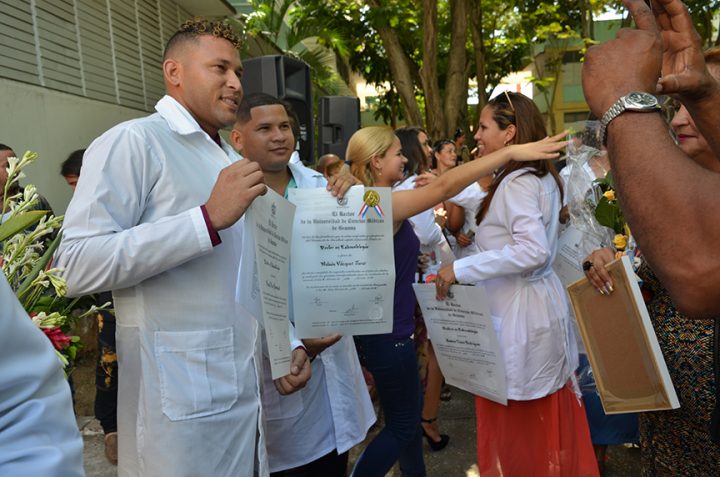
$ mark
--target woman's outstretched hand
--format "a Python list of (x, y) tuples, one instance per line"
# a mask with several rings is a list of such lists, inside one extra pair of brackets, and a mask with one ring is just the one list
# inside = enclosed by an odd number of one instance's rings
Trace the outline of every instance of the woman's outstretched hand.
[(560, 157), (559, 151), (566, 147), (568, 142), (564, 139), (568, 134), (568, 130), (551, 137), (547, 137), (539, 141), (522, 144), (515, 144), (508, 146), (511, 155), (511, 159), (515, 161), (525, 161), (548, 160), (556, 159)]

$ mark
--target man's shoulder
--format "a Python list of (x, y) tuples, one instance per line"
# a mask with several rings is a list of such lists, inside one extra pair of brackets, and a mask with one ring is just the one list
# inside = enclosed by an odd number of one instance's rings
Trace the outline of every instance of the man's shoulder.
[(114, 126), (95, 139), (88, 149), (88, 156), (92, 156), (96, 150), (103, 150), (121, 148), (143, 149), (147, 148), (154, 142), (159, 140), (161, 144), (168, 143), (168, 140), (174, 133), (163, 118), (158, 113), (154, 113), (148, 116), (128, 120)]
[(299, 188), (318, 187), (326, 186), (327, 181), (323, 175), (319, 172), (306, 166), (301, 163), (289, 163), (288, 165)]
[(114, 126), (105, 132), (101, 137), (112, 134), (119, 135), (126, 133), (142, 134), (153, 131), (170, 131), (170, 130), (165, 120), (158, 113), (154, 113), (147, 116), (127, 120)]

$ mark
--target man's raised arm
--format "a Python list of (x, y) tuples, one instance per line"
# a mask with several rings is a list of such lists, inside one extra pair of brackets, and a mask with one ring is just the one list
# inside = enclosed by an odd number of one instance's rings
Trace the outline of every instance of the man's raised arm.
[[(720, 254), (716, 251), (720, 240), (720, 211), (719, 207), (720, 175), (700, 167), (677, 147), (670, 136), (667, 125), (659, 113), (625, 111), (610, 122), (607, 131), (608, 152), (625, 214), (642, 252), (668, 290), (679, 309), (691, 316), (707, 316), (720, 314)], [(619, 98), (633, 91), (656, 93), (663, 65), (668, 69), (668, 53), (663, 48), (663, 37), (669, 35), (666, 27), (659, 26), (651, 9), (641, 0), (624, 0), (636, 23), (637, 29), (622, 29), (616, 39), (589, 49), (583, 68), (583, 88), (588, 103), (595, 116), (602, 117)], [(658, 2), (666, 9), (657, 16), (661, 24), (672, 17), (663, 17), (681, 2), (667, 0)], [(670, 82), (666, 79), (661, 85), (666, 92)], [(685, 76), (676, 75), (682, 86)], [(699, 104), (704, 104), (704, 100), (695, 100)], [(720, 128), (716, 120), (715, 129)]]

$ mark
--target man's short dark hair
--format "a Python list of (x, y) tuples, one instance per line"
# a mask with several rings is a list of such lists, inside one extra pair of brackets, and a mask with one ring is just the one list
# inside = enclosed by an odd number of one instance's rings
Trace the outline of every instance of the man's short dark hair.
[(282, 101), (288, 115), (290, 121), (290, 125), (293, 133), (294, 139), (297, 143), (300, 139), (301, 130), (300, 129), (299, 118), (297, 114), (294, 110), (291, 104), (286, 101)]
[(4, 144), (0, 144), (0, 151), (15, 151), (12, 148)]
[(163, 60), (167, 59), (172, 51), (189, 42), (197, 42), (198, 37), (204, 35), (209, 35), (229, 41), (238, 50), (242, 44), (242, 40), (229, 23), (222, 21), (213, 21), (200, 18), (193, 18), (182, 24), (177, 32), (168, 40), (163, 56)]
[[(241, 124), (247, 123), (251, 118), (251, 111), (254, 107), (273, 105), (282, 105), (288, 112), (288, 105), (283, 101), (271, 95), (260, 92), (245, 95), (238, 107), (238, 110), (236, 114), (237, 121)], [(289, 111), (288, 114), (290, 116)]]
[(60, 173), (63, 177), (74, 176), (80, 176), (80, 173), (84, 155), (85, 149), (79, 149), (70, 153), (68, 157), (61, 165), (61, 169)]

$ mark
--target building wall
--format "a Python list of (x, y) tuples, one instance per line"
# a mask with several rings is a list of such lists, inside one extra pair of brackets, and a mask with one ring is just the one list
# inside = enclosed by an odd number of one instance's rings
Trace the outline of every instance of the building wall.
[(27, 178), (21, 180), (21, 184), (33, 183), (50, 202), (56, 213), (63, 213), (71, 197), (71, 191), (59, 173), (61, 162), (74, 150), (87, 147), (92, 140), (117, 123), (148, 114), (147, 112), (64, 93), (40, 87), (0, 78), (0, 142), (11, 146), (19, 156), (27, 150), (39, 152), (39, 159), (27, 169)]

